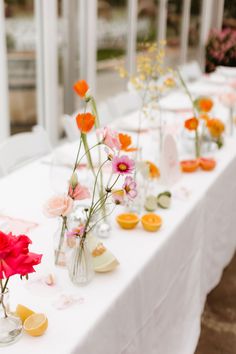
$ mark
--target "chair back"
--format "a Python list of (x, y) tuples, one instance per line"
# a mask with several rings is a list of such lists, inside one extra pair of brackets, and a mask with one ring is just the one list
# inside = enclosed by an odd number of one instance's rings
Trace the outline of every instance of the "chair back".
[(51, 150), (51, 146), (47, 135), (44, 129), (40, 126), (35, 126), (31, 132), (22, 133), (16, 134), (8, 138), (0, 144), (0, 175), (2, 176), (6, 175), (21, 166), (28, 162), (40, 157), (50, 152)]
[(113, 117), (115, 118), (120, 117), (129, 113), (136, 110), (140, 109), (141, 105), (141, 99), (139, 95), (135, 92), (132, 92), (126, 91), (119, 94), (112, 98), (108, 99), (107, 103)]
[(202, 76), (202, 72), (199, 63), (196, 61), (192, 61), (190, 62), (179, 66), (179, 70), (181, 75), (185, 81), (193, 81), (198, 79)]

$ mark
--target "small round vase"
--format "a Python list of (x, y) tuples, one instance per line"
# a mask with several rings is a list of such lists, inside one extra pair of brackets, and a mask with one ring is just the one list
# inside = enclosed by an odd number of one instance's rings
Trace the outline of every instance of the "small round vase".
[(10, 313), (9, 304), (9, 291), (7, 288), (2, 294), (0, 291), (0, 347), (9, 345), (13, 343), (19, 339), (21, 335), (22, 331), (22, 322), (20, 318), (16, 316), (14, 316)]

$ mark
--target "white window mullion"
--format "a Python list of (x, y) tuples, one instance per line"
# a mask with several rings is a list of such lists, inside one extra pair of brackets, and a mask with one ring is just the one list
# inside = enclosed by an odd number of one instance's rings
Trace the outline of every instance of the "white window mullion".
[(71, 114), (74, 110), (74, 96), (72, 93), (72, 88), (74, 83), (77, 79), (76, 74), (76, 58), (77, 54), (76, 49), (76, 31), (77, 19), (76, 17), (77, 13), (76, 0), (63, 0), (62, 4), (63, 20), (63, 58), (64, 94), (64, 113)]
[(180, 58), (181, 64), (184, 64), (187, 60), (188, 45), (189, 35), (190, 14), (191, 8), (191, 0), (184, 0), (183, 6), (182, 17), (181, 36), (181, 49)]
[(213, 23), (212, 22), (213, 28), (220, 30), (222, 29), (223, 20), (224, 10), (224, 6), (225, 0), (215, 0), (214, 6)]
[(9, 99), (8, 76), (7, 54), (6, 41), (5, 25), (4, 6), (4, 1), (0, 0), (0, 79), (0, 101), (1, 99), (0, 106), (0, 141), (8, 137), (10, 133), (10, 124), (9, 103)]
[(200, 23), (201, 23), (200, 31), (199, 48), (199, 60), (201, 67), (204, 72), (205, 69), (205, 47), (209, 34), (212, 22), (212, 18), (213, 4), (214, 6), (213, 0), (202, 0), (201, 17)]
[(97, 35), (96, 37), (97, 29), (97, 0), (79, 0), (79, 44), (80, 52), (79, 50), (80, 62), (80, 78), (86, 80), (95, 95), (96, 89), (96, 85), (97, 51)]
[(158, 36), (157, 36), (159, 41), (162, 40), (166, 40), (166, 36), (167, 20), (167, 8), (168, 0), (159, 0), (158, 17)]
[(43, 122), (52, 144), (54, 145), (57, 143), (59, 135), (59, 124), (60, 120), (58, 106), (59, 106), (58, 85), (58, 62), (57, 39), (57, 0), (36, 0), (37, 34), (38, 41), (37, 50), (37, 60), (39, 60), (39, 64), (37, 68), (39, 71), (37, 75), (37, 86), (39, 91), (39, 103), (40, 107), (39, 111), (41, 115), (40, 120)]
[(127, 53), (127, 68), (128, 72), (132, 75), (135, 71), (136, 53), (137, 30), (138, 14), (138, 1), (136, 0), (128, 0), (128, 26)]

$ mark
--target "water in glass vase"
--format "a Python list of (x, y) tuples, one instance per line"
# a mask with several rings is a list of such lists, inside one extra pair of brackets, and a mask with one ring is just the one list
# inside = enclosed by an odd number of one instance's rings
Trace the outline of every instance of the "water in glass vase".
[(87, 246), (87, 241), (83, 238), (77, 237), (75, 241), (75, 246), (71, 250), (69, 254), (67, 254), (67, 263), (69, 275), (71, 280), (73, 284), (81, 286), (88, 284), (94, 276), (94, 270), (92, 256)]
[(22, 331), (22, 324), (21, 319), (15, 316), (11, 315), (9, 308), (9, 291), (7, 288), (2, 294), (0, 291), (0, 346), (5, 346), (15, 342), (16, 341), (20, 338)]

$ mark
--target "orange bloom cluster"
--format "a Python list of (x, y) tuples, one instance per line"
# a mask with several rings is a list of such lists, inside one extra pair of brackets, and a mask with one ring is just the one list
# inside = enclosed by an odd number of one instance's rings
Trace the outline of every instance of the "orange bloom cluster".
[(198, 119), (194, 117), (192, 118), (191, 118), (185, 121), (185, 128), (191, 131), (197, 130), (199, 123)]
[(119, 133), (118, 138), (119, 136), (120, 148), (122, 150), (128, 152), (136, 151), (138, 149), (130, 147), (131, 143), (132, 145), (132, 140), (131, 136), (130, 136), (126, 134)]
[(225, 129), (225, 125), (224, 124), (221, 120), (217, 119), (209, 119), (207, 122), (207, 126), (212, 137), (215, 138), (219, 138), (221, 136)]
[(201, 112), (207, 113), (208, 112), (212, 109), (213, 105), (213, 102), (211, 98), (205, 97), (201, 97), (203, 98), (198, 98), (195, 102), (196, 105), (198, 110)]
[(84, 80), (80, 80), (76, 82), (73, 87), (75, 92), (82, 98), (84, 98), (89, 88), (89, 87), (86, 81)]
[(93, 127), (95, 123), (95, 117), (90, 113), (82, 113), (84, 114), (79, 114), (76, 116), (76, 120), (78, 128), (79, 128), (82, 133), (88, 133)]

